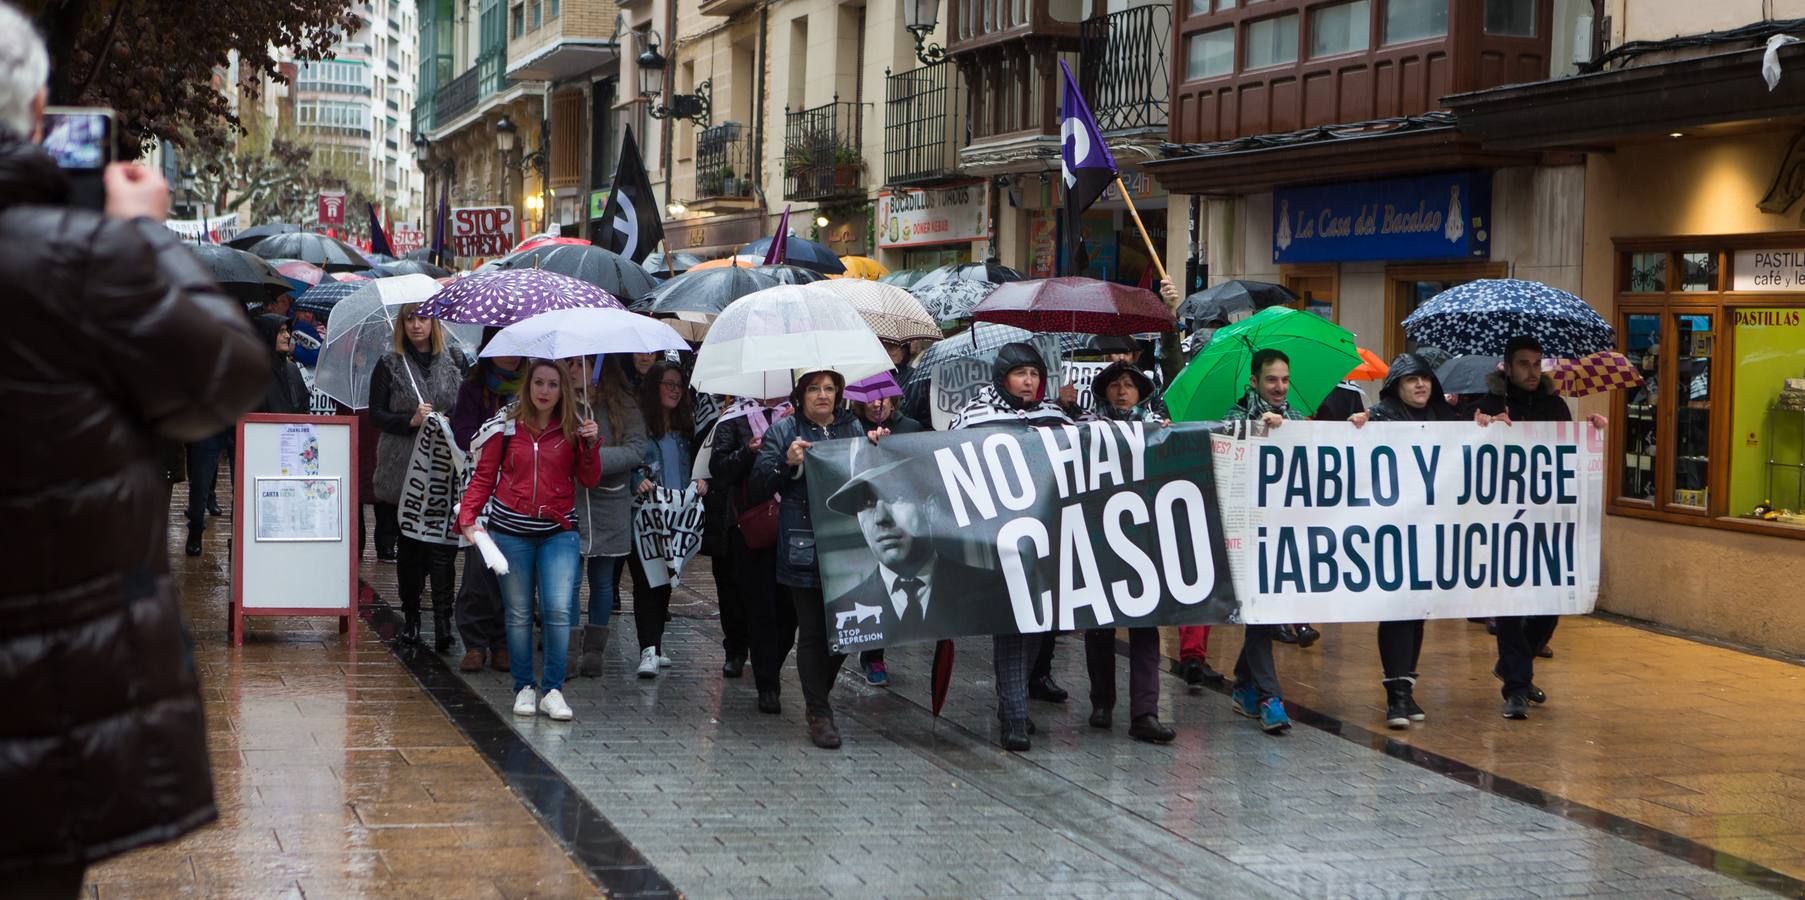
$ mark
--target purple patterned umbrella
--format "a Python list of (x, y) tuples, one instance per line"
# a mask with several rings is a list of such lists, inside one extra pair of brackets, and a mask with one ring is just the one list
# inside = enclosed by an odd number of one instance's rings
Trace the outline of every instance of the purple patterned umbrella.
[(453, 322), (497, 326), (507, 326), (547, 311), (570, 308), (591, 307), (625, 309), (624, 305), (606, 290), (578, 279), (538, 269), (517, 269), (481, 272), (457, 279), (421, 307), (418, 315)]

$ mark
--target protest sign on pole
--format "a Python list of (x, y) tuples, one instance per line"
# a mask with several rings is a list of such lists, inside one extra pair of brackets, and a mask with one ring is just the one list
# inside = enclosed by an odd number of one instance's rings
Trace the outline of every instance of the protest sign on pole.
[(448, 420), (442, 414), (434, 413), (427, 418), (418, 432), (404, 477), (397, 512), (400, 534), (419, 541), (436, 544), (457, 545), (460, 539), (456, 524), (456, 508), (469, 474), (465, 456), (452, 439)]
[(1360, 429), (1341, 423), (1291, 422), (1268, 433), (1217, 439), (1214, 449), (1227, 538), (1245, 622), (1269, 624), (1544, 614), (1590, 613), (1598, 591), (1603, 495), (1603, 435), (1585, 423), (1540, 422), (1482, 428), (1469, 423), (1374, 423)]
[(1077, 392), (1076, 406), (1079, 410), (1094, 410), (1092, 382), (1100, 372), (1111, 364), (1106, 362), (1079, 362), (1068, 360), (1061, 366), (1061, 380), (1064, 384), (1072, 386)]
[(460, 257), (479, 257), (498, 256), (508, 253), (515, 244), (515, 210), (510, 206), (452, 208), (450, 218), (450, 244), (454, 255)]
[(703, 501), (692, 485), (681, 491), (658, 487), (635, 499), (632, 512), (632, 529), (634, 549), (643, 567), (650, 587), (660, 587), (675, 582), (683, 569), (701, 548), (705, 521)]
[(1232, 621), (1237, 609), (1221, 537), (1209, 456), (1210, 432), (1205, 425), (1150, 427), (1138, 422), (1094, 422), (1056, 428), (1003, 427), (890, 436), (875, 446), (864, 440), (822, 442), (807, 450), (806, 470), (830, 644), (843, 651), (959, 636)]

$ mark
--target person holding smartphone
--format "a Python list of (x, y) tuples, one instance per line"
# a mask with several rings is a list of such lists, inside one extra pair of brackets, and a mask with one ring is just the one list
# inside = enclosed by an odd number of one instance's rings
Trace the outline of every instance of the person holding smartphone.
[(202, 700), (168, 554), (169, 489), (162, 456), (167, 445), (216, 435), (257, 403), (268, 384), (269, 354), (236, 304), (162, 223), (169, 209), (169, 188), (153, 170), (118, 164), (105, 166), (103, 209), (70, 206), (67, 178), (41, 146), (49, 55), (24, 14), (0, 1), (0, 247), (0, 277), (7, 286), (8, 328), (0, 332), (0, 372), (9, 424), (28, 439), (7, 442), (0, 454), (0, 546), (6, 546), (7, 576), (0, 584), (0, 695), (6, 696), (7, 727), (0, 739), (0, 796), (22, 813), (0, 819), (0, 894), (36, 897), (76, 897), (87, 866), (145, 845), (173, 840), (216, 819)]

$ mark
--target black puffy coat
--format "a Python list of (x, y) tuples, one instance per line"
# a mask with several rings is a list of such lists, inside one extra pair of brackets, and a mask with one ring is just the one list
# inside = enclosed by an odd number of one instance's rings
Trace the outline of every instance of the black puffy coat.
[[(1426, 361), (1413, 354), (1401, 354), (1392, 360), (1389, 373), (1380, 392), (1380, 399), (1368, 412), (1371, 421), (1455, 421), (1463, 418), (1447, 400), (1435, 371)], [(1421, 408), (1413, 408), (1403, 401), (1398, 392), (1403, 378), (1412, 375), (1426, 376), (1430, 382), (1428, 402)]]
[(1506, 372), (1489, 373), (1486, 382), (1490, 391), (1479, 400), (1478, 411), (1494, 416), (1507, 412), (1513, 421), (1572, 421), (1572, 413), (1566, 401), (1557, 394), (1552, 379), (1546, 374), (1542, 375), (1535, 391), (1524, 391), (1508, 379)]
[(272, 314), (264, 314), (253, 317), (252, 324), (268, 350), (270, 361), (270, 372), (263, 398), (254, 411), (261, 413), (286, 414), (306, 414), (310, 407), (310, 393), (306, 387), (298, 367), (288, 355), (277, 352), (274, 348), (277, 335), (288, 323), (284, 317)]
[(0, 586), (0, 793), (8, 808), (0, 820), (0, 886), (19, 867), (91, 863), (148, 843), (172, 839), (215, 818), (202, 703), (168, 563), (169, 491), (158, 449), (164, 441), (196, 441), (226, 429), (260, 398), (268, 381), (269, 351), (257, 341), (242, 312), (170, 230), (147, 220), (121, 221), (62, 205), (64, 182), (52, 161), (34, 146), (0, 138), (0, 284), (7, 284), (6, 327), (0, 330), (0, 376), (11, 439), (0, 449), (0, 546), (5, 547), (5, 577)]

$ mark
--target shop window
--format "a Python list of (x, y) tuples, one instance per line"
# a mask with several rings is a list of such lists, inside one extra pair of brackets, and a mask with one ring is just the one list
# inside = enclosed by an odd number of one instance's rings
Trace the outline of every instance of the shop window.
[(1330, 321), (1339, 321), (1338, 298), (1339, 265), (1330, 263), (1326, 264), (1300, 264), (1286, 265), (1281, 268), (1281, 284), (1300, 297), (1294, 307), (1315, 313)]
[(1805, 308), (1757, 307), (1733, 309), (1731, 377), (1729, 492), (1727, 515), (1805, 526)]
[(1297, 58), (1299, 36), (1298, 31), (1299, 19), (1297, 14), (1291, 13), (1251, 22), (1247, 27), (1246, 68), (1253, 69), (1293, 63)]
[(1226, 75), (1233, 71), (1235, 29), (1224, 28), (1192, 35), (1187, 39), (1186, 60), (1186, 80), (1195, 80)]
[(1628, 291), (1634, 293), (1658, 293), (1666, 291), (1668, 254), (1664, 252), (1645, 252), (1629, 254), (1629, 280)]
[(1711, 375), (1715, 344), (1714, 315), (1677, 314), (1671, 317), (1669, 324), (1675, 339), (1674, 366), (1671, 381), (1673, 396), (1669, 406), (1675, 414), (1672, 486), (1669, 506), (1701, 510), (1707, 508), (1709, 496), (1712, 400), (1716, 393)]
[(1311, 57), (1317, 57), (1365, 50), (1369, 47), (1370, 9), (1368, 0), (1355, 0), (1352, 2), (1317, 8), (1311, 12)]
[(1488, 34), (1518, 37), (1534, 37), (1536, 32), (1536, 11), (1537, 3), (1533, 0), (1485, 0), (1483, 8), (1483, 30)]
[(1384, 40), (1387, 45), (1443, 36), (1447, 35), (1449, 4), (1446, 0), (1386, 0)]
[(1679, 254), (1679, 282), (1677, 290), (1687, 292), (1704, 292), (1718, 290), (1718, 254), (1711, 252), (1683, 252)]
[(1626, 356), (1644, 380), (1644, 385), (1630, 393), (1626, 399), (1621, 419), (1622, 455), (1618, 493), (1621, 499), (1653, 504), (1657, 488), (1658, 473), (1655, 464), (1659, 440), (1659, 314), (1631, 314), (1623, 317), (1619, 326)]

